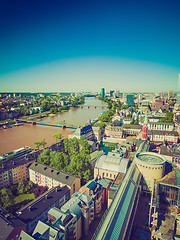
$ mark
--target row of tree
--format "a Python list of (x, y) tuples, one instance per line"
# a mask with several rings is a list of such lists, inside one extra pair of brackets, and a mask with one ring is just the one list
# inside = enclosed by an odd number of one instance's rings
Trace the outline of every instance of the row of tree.
[(90, 156), (91, 151), (92, 151), (90, 146), (86, 140), (78, 139), (77, 138), (69, 139), (65, 138), (63, 142), (63, 152), (50, 151), (49, 149), (44, 150), (38, 157), (38, 162), (49, 165), (50, 166), (57, 169), (68, 173), (73, 175), (77, 175), (81, 177), (86, 180), (90, 179), (93, 173)]
[[(43, 147), (44, 149), (47, 144), (47, 141), (46, 143), (45, 139), (44, 139), (40, 141), (35, 141), (34, 143), (35, 147), (39, 150), (39, 149), (42, 145), (42, 149)], [(58, 133), (58, 134), (53, 135), (53, 137), (56, 141), (56, 143), (62, 139), (62, 135), (64, 135), (62, 133)]]

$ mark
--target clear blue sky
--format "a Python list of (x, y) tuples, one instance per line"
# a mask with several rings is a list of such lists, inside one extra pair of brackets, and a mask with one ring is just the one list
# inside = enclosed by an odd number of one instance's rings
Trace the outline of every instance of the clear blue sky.
[(180, 0), (143, 0), (139, 1), (129, 0), (113, 0), (109, 1), (95, 0), (37, 0), (9, 0), (7, 1), (1, 1), (0, 10), (0, 92), (6, 91), (99, 91), (102, 86), (108, 90), (113, 89), (117, 89), (128, 92), (135, 91), (157, 91), (177, 90), (178, 73), (180, 73), (180, 13), (179, 15), (180, 4)]

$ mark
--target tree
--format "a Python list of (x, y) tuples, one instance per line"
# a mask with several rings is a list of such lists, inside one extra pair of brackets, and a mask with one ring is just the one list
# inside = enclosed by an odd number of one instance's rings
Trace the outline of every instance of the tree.
[(44, 150), (38, 157), (38, 162), (49, 165), (51, 162), (50, 151), (48, 148)]
[(19, 194), (23, 194), (27, 191), (25, 191), (26, 185), (26, 180), (22, 179), (19, 180), (21, 181), (19, 181), (17, 189)]
[(86, 140), (79, 139), (75, 138), (71, 139), (64, 139), (64, 147), (63, 152), (50, 151), (49, 149), (44, 150), (38, 157), (38, 162), (40, 162), (44, 164), (50, 165), (50, 166), (68, 173), (77, 175), (88, 180), (92, 175), (92, 169), (90, 157), (89, 153), (90, 154), (92, 150), (91, 147)]
[(62, 138), (63, 133), (62, 135), (62, 133), (58, 133), (58, 134), (53, 135), (53, 137), (56, 141), (56, 144), (58, 140), (59, 142)]
[(123, 104), (121, 107), (121, 109), (128, 109), (128, 105)]
[(14, 199), (14, 198), (10, 189), (3, 188), (0, 192), (1, 192), (0, 196), (1, 194), (0, 200), (1, 198), (1, 206), (6, 210), (10, 212), (13, 212), (15, 204)]
[(44, 148), (47, 143), (44, 138), (41, 142), (40, 142), (42, 147)]
[(38, 151), (40, 146), (41, 146), (41, 142), (39, 141), (35, 141), (37, 142), (34, 142), (35, 147), (38, 148)]

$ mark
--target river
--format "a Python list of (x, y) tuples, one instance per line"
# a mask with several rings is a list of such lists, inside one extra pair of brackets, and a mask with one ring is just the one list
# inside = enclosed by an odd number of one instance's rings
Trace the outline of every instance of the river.
[[(53, 136), (58, 133), (62, 133), (64, 138), (66, 138), (70, 132), (75, 131), (70, 129), (63, 129), (59, 127), (53, 127), (36, 125), (24, 124), (24, 125), (1, 130), (0, 131), (0, 154), (8, 152), (20, 148), (24, 146), (29, 146), (34, 149), (34, 142), (43, 140), (44, 138), (47, 143), (47, 146), (55, 143)], [(88, 122), (90, 119), (92, 120), (98, 117), (102, 111), (107, 110), (101, 107), (105, 108), (107, 105), (103, 102), (91, 97), (85, 98), (85, 103), (82, 108), (74, 108), (69, 110), (69, 111), (58, 114), (45, 118), (40, 122), (42, 123), (57, 124), (61, 125), (74, 126), (76, 127), (81, 126)]]

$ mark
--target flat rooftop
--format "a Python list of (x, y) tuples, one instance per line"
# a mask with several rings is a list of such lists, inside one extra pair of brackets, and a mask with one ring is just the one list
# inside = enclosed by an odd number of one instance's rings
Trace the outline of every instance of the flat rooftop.
[(148, 153), (148, 154), (146, 153), (141, 154), (137, 155), (137, 158), (140, 160), (149, 164), (161, 164), (165, 163), (165, 161), (162, 157), (152, 154)]

